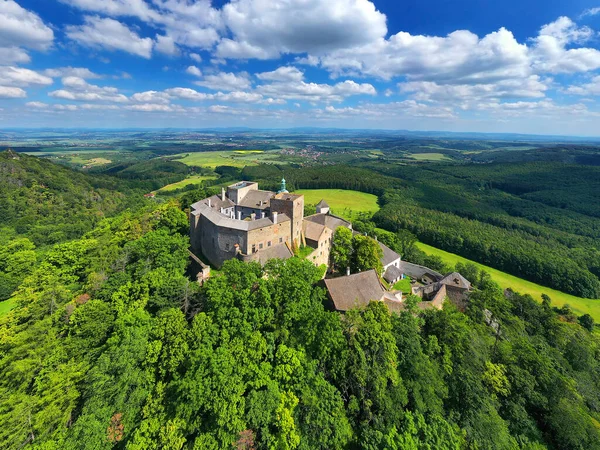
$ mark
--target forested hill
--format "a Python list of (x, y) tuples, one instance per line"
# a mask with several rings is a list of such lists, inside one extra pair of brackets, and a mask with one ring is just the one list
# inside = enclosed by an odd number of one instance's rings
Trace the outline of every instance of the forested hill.
[(53, 163), (47, 160), (7, 150), (0, 153), (0, 224), (4, 240), (15, 234), (29, 238), (37, 247), (80, 237), (95, 226), (101, 219), (140, 202), (142, 190), (137, 191), (134, 185), (112, 177), (87, 175)]
[(24, 277), (32, 272), (44, 254), (52, 245), (79, 238), (94, 228), (104, 218), (113, 216), (126, 209), (133, 211), (144, 207), (146, 203), (142, 192), (133, 183), (106, 176), (96, 176), (84, 174), (46, 160), (8, 150), (0, 153), (0, 301), (6, 300)]
[(266, 267), (231, 261), (202, 287), (187, 277), (187, 219), (180, 206), (173, 202), (103, 220), (83, 238), (49, 247), (31, 274), (23, 278), (11, 300), (18, 306), (0, 319), (0, 449), (87, 450), (348, 449), (485, 450), (600, 449), (600, 338), (549, 304), (516, 294), (507, 299), (485, 274), (471, 273), (476, 288), (465, 314), (447, 303), (444, 309), (418, 313), (413, 299), (402, 315), (390, 315), (383, 302), (374, 302), (363, 310), (349, 311), (345, 316), (324, 309), (325, 291), (317, 285), (320, 271), (307, 260), (271, 261)]

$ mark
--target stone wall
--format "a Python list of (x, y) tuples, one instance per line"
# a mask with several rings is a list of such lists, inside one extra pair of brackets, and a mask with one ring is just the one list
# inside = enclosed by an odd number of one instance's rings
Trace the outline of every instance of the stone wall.
[(240, 247), (245, 254), (249, 254), (253, 252), (253, 248), (257, 251), (270, 247), (269, 242), (273, 245), (276, 245), (280, 243), (287, 243), (291, 245), (290, 223), (289, 220), (269, 226), (248, 231), (246, 243), (246, 247)]

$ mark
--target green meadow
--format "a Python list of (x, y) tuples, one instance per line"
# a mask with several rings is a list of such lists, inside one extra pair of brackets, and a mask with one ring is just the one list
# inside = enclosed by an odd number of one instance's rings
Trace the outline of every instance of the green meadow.
[(183, 188), (190, 184), (197, 184), (199, 185), (205, 181), (210, 180), (214, 180), (219, 177), (216, 175), (193, 175), (181, 181), (164, 186), (158, 191), (171, 191)]
[(552, 306), (562, 306), (566, 304), (570, 305), (575, 312), (580, 315), (588, 313), (593, 317), (595, 321), (600, 321), (600, 300), (586, 299), (567, 294), (520, 278), (462, 257), (430, 246), (419, 242), (417, 246), (427, 254), (439, 256), (445, 264), (454, 267), (458, 262), (465, 263), (471, 263), (490, 274), (493, 280), (503, 289), (509, 288), (522, 294), (529, 294), (537, 300), (541, 301), (542, 292), (546, 294), (552, 299)]
[(419, 161), (447, 161), (451, 160), (446, 155), (439, 153), (414, 153), (409, 155), (409, 158), (412, 159)]
[(11, 309), (13, 309), (16, 305), (13, 299), (9, 299), (4, 301), (0, 302), (0, 316), (1, 316), (8, 313)]
[(323, 199), (328, 203), (333, 213), (347, 219), (353, 219), (360, 213), (366, 213), (373, 214), (379, 210), (379, 206), (377, 202), (377, 196), (370, 194), (351, 190), (335, 189), (308, 189), (306, 190), (299, 190), (294, 193), (305, 195), (305, 205), (315, 205)]
[(231, 166), (241, 168), (248, 166), (254, 166), (263, 163), (270, 163), (285, 164), (285, 162), (280, 160), (280, 156), (278, 152), (266, 152), (255, 150), (233, 150), (231, 151), (214, 151), (206, 152), (184, 153), (175, 155), (175, 160), (190, 166), (196, 166), (214, 169), (218, 166)]

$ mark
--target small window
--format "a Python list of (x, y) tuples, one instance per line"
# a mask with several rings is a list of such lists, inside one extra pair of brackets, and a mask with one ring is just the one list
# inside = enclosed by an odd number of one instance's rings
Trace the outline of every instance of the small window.
[(226, 243), (225, 247), (227, 251), (231, 248), (230, 247), (229, 243)]
[(256, 251), (256, 244), (253, 244), (252, 247), (252, 253), (255, 253)]
[(259, 243), (259, 250), (262, 249), (263, 249), (263, 243)]
[(271, 241), (268, 241), (267, 246), (270, 247), (271, 247), (272, 243)]
[(279, 239), (279, 243), (282, 243), (283, 242), (283, 238), (281, 236)]

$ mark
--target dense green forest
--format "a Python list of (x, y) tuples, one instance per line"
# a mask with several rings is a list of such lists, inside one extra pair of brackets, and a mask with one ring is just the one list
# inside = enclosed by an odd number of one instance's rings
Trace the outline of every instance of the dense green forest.
[[(13, 273), (16, 284), (11, 299), (17, 306), (0, 320), (0, 448), (67, 449), (474, 449), (600, 449), (600, 340), (588, 318), (577, 319), (567, 308), (554, 309), (548, 297), (542, 304), (515, 292), (507, 296), (474, 267), (459, 267), (477, 286), (464, 313), (447, 303), (443, 310), (418, 311), (411, 297), (407, 311), (392, 316), (381, 302), (343, 315), (327, 310), (324, 291), (317, 282), (322, 272), (305, 260), (272, 261), (264, 267), (232, 261), (200, 288), (188, 268), (187, 219), (183, 209), (206, 191), (189, 191), (162, 203), (147, 201), (127, 182), (79, 174), (33, 158), (2, 154), (2, 169), (11, 175), (9, 184), (0, 185), (3, 203), (18, 211), (37, 199), (37, 185), (46, 185), (46, 196), (62, 207), (47, 208), (45, 219), (36, 214), (29, 227), (19, 228), (19, 213), (4, 221), (0, 254), (3, 275)], [(391, 185), (381, 215), (386, 219), (403, 186)], [(52, 240), (35, 231), (46, 220), (65, 233)], [(396, 245), (409, 245), (412, 237), (405, 231), (395, 235)], [(85, 227), (72, 231), (72, 224), (88, 217)], [(97, 192), (104, 201), (89, 201), (89, 192)], [(419, 216), (436, 210), (422, 207)], [(460, 215), (437, 211), (463, 221)], [(481, 222), (481, 227), (506, 228)], [(366, 219), (359, 227), (374, 226)]]

